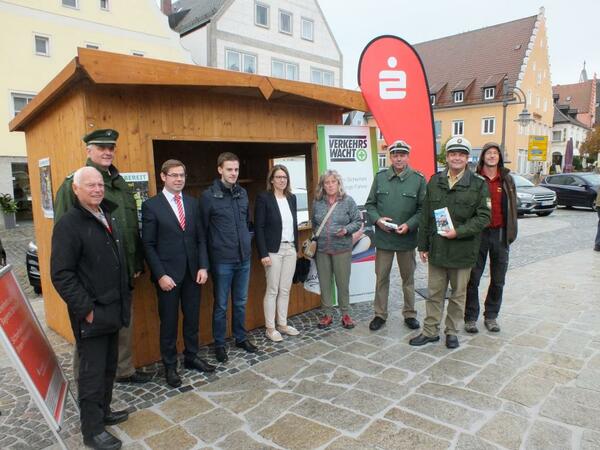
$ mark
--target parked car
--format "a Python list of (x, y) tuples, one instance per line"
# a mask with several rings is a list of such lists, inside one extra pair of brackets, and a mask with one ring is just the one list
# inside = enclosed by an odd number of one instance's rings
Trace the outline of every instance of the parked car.
[(39, 270), (39, 264), (36, 244), (33, 242), (29, 242), (26, 253), (26, 266), (28, 278), (31, 286), (33, 287), (34, 291), (38, 295), (42, 293), (40, 273)]
[(540, 184), (556, 192), (558, 200), (558, 205), (563, 205), (567, 207), (580, 206), (595, 209), (595, 200), (600, 183), (600, 175), (595, 173), (586, 172), (584, 173), (566, 173), (550, 175), (546, 177)]
[(0, 267), (5, 266), (6, 264), (6, 253), (1, 241), (0, 239)]
[(518, 215), (531, 214), (536, 214), (539, 216), (545, 216), (549, 215), (555, 210), (557, 203), (557, 198), (555, 192), (547, 188), (535, 185), (524, 177), (516, 174), (512, 174), (515, 183), (517, 194)]

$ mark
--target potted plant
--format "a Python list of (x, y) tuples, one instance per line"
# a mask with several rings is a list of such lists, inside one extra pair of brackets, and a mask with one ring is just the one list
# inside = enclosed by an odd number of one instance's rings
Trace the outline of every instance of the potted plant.
[(7, 229), (16, 228), (16, 223), (15, 214), (18, 209), (17, 204), (9, 193), (5, 194), (0, 194), (0, 210), (3, 216), (5, 228)]

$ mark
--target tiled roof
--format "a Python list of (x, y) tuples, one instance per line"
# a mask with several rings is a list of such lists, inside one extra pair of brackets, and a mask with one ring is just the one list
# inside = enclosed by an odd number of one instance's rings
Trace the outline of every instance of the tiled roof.
[(417, 44), (415, 48), (423, 61), (430, 87), (447, 84), (446, 89), (440, 91), (436, 97), (436, 107), (452, 105), (451, 92), (457, 86), (464, 85), (466, 81), (475, 80), (465, 95), (464, 104), (484, 102), (482, 87), (497, 87), (495, 99), (500, 99), (502, 92), (502, 81), (506, 76), (510, 85), (514, 85), (517, 81), (538, 15), (459, 34)]
[(173, 30), (177, 32), (181, 35), (191, 31), (196, 28), (203, 25), (211, 20), (218, 12), (225, 2), (225, 0), (179, 0), (173, 4), (173, 13), (169, 17), (169, 24)]
[(580, 113), (591, 113), (590, 108), (592, 92), (592, 84), (595, 80), (590, 80), (580, 83), (553, 86), (553, 94), (559, 94), (559, 102), (562, 104), (569, 104), (571, 108), (575, 108)]
[[(563, 112), (566, 109), (563, 107), (569, 107), (566, 105), (560, 105), (563, 106), (562, 111), (560, 106), (555, 104), (554, 106), (553, 125), (564, 123), (568, 123), (588, 129), (588, 127), (584, 124), (578, 120)], [(569, 112), (577, 113), (577, 110), (570, 110), (569, 108)]]

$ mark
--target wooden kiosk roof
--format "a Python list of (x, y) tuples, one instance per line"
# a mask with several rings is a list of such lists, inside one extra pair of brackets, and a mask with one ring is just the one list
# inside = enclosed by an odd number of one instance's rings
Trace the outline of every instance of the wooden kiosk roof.
[(266, 101), (281, 102), (318, 103), (336, 106), (342, 111), (358, 110), (369, 111), (360, 92), (302, 82), (199, 66), (119, 54), (90, 49), (78, 48), (77, 56), (66, 65), (61, 72), (44, 87), (34, 98), (9, 124), (10, 131), (25, 131), (27, 124), (51, 104), (62, 93), (81, 80), (86, 79), (97, 85), (120, 85), (190, 87), (196, 87), (210, 91), (255, 97), (262, 96)]

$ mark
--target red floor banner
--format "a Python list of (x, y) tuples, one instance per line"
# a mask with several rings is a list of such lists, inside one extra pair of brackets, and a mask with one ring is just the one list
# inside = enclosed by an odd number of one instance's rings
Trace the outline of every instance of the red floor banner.
[(10, 266), (0, 269), (0, 338), (27, 388), (46, 419), (56, 430), (60, 430), (68, 387), (68, 383), (61, 369), (57, 358), (27, 299), (24, 295), (12, 271)]
[(358, 81), (363, 95), (388, 145), (399, 139), (406, 141), (411, 147), (410, 158), (410, 166), (422, 172), (428, 179), (436, 170), (436, 154), (433, 118), (426, 76), (422, 62), (413, 47), (401, 38), (394, 36), (381, 36), (372, 40), (364, 49), (359, 62)]

